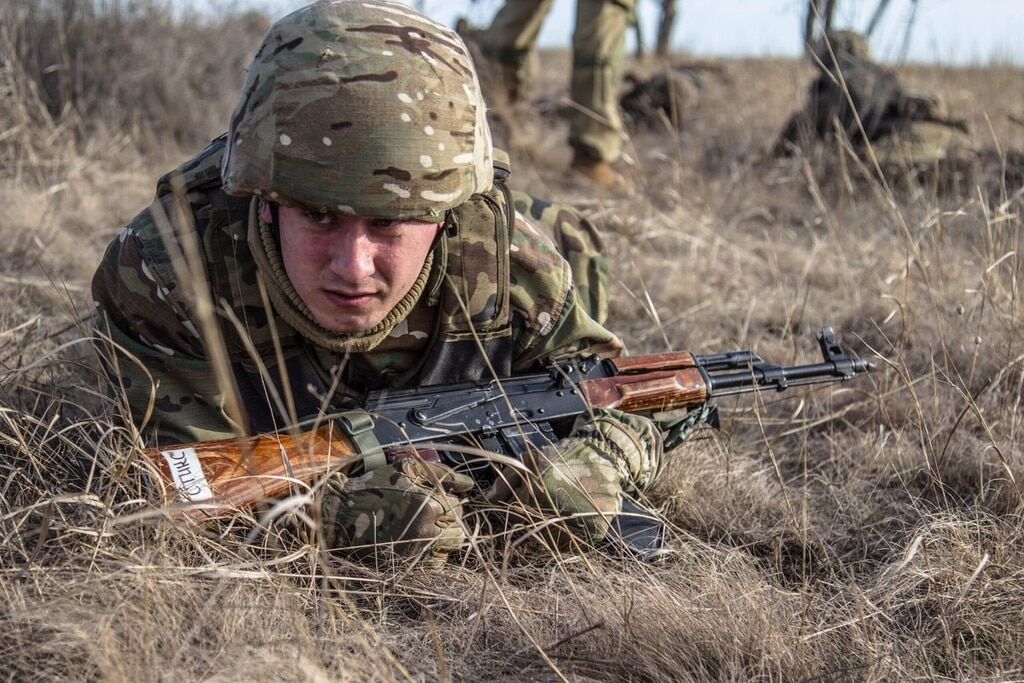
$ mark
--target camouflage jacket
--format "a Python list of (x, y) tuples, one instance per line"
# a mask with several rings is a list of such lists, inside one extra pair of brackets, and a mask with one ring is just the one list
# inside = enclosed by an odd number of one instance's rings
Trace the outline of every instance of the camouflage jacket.
[[(600, 247), (593, 226), (573, 211), (505, 190), (506, 168), (496, 169), (495, 189), (485, 195), (476, 195), (452, 212), (456, 219), (435, 246), (427, 289), (408, 314), (378, 346), (364, 353), (333, 353), (300, 334), (277, 313), (261, 288), (261, 275), (247, 241), (253, 199), (224, 194), (219, 173), (224, 137), (159, 181), (156, 201), (127, 225), (110, 244), (92, 282), (96, 311), (97, 342), (114, 384), (122, 390), (134, 422), (160, 444), (228, 438), (235, 433), (200, 328), (195, 305), (179, 282), (184, 260), (180, 235), (189, 230), (196, 236), (231, 369), (247, 415), (246, 433), (277, 431), (290, 423), (288, 411), (300, 418), (351, 406), (367, 391), (382, 388), (467, 380), (532, 368), (546, 359), (579, 352), (613, 355), (621, 352), (621, 341), (601, 325), (607, 312)], [(446, 285), (459, 282), (465, 297), (446, 296)], [(290, 401), (295, 409), (280, 409)]]

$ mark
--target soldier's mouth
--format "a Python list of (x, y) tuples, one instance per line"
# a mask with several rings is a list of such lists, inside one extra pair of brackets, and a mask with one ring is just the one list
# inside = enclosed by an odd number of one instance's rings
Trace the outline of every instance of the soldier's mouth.
[(370, 292), (346, 293), (329, 290), (322, 290), (325, 296), (333, 305), (345, 308), (357, 308), (369, 305), (376, 299), (376, 292)]

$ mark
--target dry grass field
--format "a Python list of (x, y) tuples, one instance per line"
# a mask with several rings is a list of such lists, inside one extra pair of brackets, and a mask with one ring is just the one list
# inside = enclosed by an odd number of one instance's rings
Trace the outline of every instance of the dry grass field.
[(670, 521), (675, 555), (657, 566), (592, 553), (558, 557), (538, 552), (513, 553), (487, 538), (442, 572), (327, 564), (308, 539), (263, 533), (251, 524), (196, 530), (163, 519), (139, 480), (139, 438), (107, 395), (88, 345), (89, 280), (107, 242), (151, 198), (156, 176), (200, 148), (225, 125), (249, 54), (267, 24), (259, 15), (227, 16), (218, 23), (170, 15), (155, 3), (128, 0), (91, 13), (80, 3), (1, 0), (0, 16), (0, 678), (11, 680), (909, 680), (1019, 680), (1024, 678), (1024, 301), (1024, 195), (1018, 181), (1001, 181), (1000, 154), (1024, 147), (1024, 73), (1011, 67), (903, 69), (907, 82), (942, 96), (952, 111), (967, 118), (988, 160), (950, 183), (927, 175), (909, 182), (881, 182), (870, 163), (824, 149), (780, 162), (766, 155), (786, 117), (802, 100), (813, 69), (796, 61), (722, 61), (712, 65), (678, 132), (666, 125), (636, 132), (629, 148), (634, 197), (598, 197), (567, 174), (566, 125), (558, 116), (567, 73), (565, 54), (545, 55), (539, 111), (515, 116), (513, 185), (580, 206), (604, 229), (614, 280), (612, 322), (633, 351), (753, 349), (778, 362), (813, 362), (817, 327), (834, 323), (847, 346), (878, 363), (872, 376), (843, 386), (724, 401), (722, 431), (702, 430), (675, 453), (651, 497)]

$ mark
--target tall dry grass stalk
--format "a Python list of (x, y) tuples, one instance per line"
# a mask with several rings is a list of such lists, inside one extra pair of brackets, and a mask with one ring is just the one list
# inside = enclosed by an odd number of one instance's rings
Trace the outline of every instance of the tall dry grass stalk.
[[(630, 150), (637, 196), (599, 199), (561, 173), (568, 159), (562, 122), (526, 117), (516, 138), (514, 184), (583, 205), (605, 228), (615, 283), (612, 325), (635, 351), (753, 347), (765, 357), (790, 362), (811, 357), (814, 329), (833, 322), (855, 350), (880, 358), (871, 379), (844, 387), (727, 401), (722, 433), (705, 431), (672, 454), (652, 496), (670, 520), (676, 556), (655, 567), (591, 552), (559, 558), (527, 544), (514, 551), (480, 532), (461, 562), (442, 571), (325, 562), (311, 537), (247, 520), (196, 530), (163, 519), (147, 492), (136, 456), (141, 440), (107, 395), (88, 345), (89, 279), (107, 240), (151, 198), (153, 177), (224, 126), (246, 55), (259, 39), (243, 18), (175, 20), (164, 6), (131, 1), (106, 5), (38, 2), (4, 4), (1, 119), (0, 324), (0, 661), (10, 679), (394, 680), (398, 679), (795, 680), (1009, 679), (1024, 676), (1024, 562), (1022, 410), (1021, 190), (999, 163), (977, 164), (949, 185), (926, 173), (885, 189), (870, 166), (842, 148), (811, 150), (802, 158), (779, 162), (764, 156), (811, 73), (793, 62), (724, 62), (726, 77), (704, 87), (682, 130), (638, 133)], [(1012, 121), (1024, 108), (1024, 94), (1006, 89), (1021, 73), (1002, 69), (911, 71), (905, 76), (961, 106), (996, 162), (1024, 144), (1024, 130)], [(561, 93), (564, 55), (546, 55), (547, 97)]]

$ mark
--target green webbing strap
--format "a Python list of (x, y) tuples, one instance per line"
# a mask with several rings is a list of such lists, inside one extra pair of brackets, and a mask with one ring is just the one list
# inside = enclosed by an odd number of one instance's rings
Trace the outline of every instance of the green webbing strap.
[[(667, 419), (655, 420), (664, 434), (663, 451), (668, 452), (681, 445), (696, 427), (710, 421), (715, 409), (711, 404), (706, 403), (701, 406), (690, 410), (681, 418), (673, 416)], [(670, 414), (678, 412), (673, 410)]]
[(387, 464), (386, 456), (373, 431), (374, 423), (372, 416), (366, 411), (359, 409), (354, 409), (339, 414), (337, 418), (338, 423), (355, 444), (357, 451), (363, 460), (365, 472), (380, 468)]

